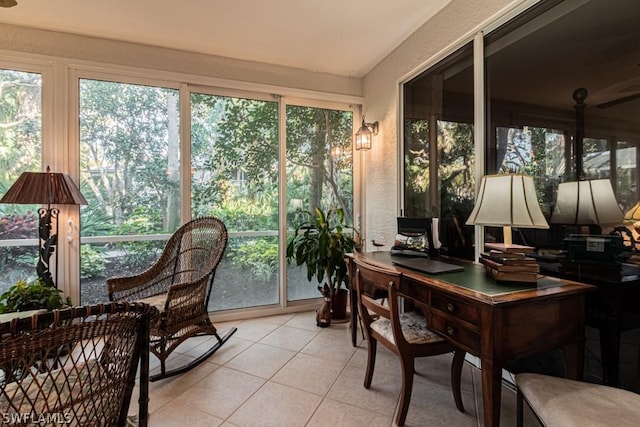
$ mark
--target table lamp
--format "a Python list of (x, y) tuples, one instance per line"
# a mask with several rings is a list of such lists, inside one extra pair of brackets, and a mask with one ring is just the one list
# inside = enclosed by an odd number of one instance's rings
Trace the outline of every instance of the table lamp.
[(467, 224), (499, 227), (503, 227), (504, 243), (500, 244), (487, 244), (486, 247), (504, 252), (533, 252), (533, 247), (513, 244), (511, 227), (548, 229), (549, 227), (539, 205), (532, 177), (518, 174), (499, 174), (483, 176), (475, 205), (466, 223)]
[[(55, 287), (57, 280), (53, 279), (50, 269), (50, 257), (55, 251), (57, 243), (58, 227), (57, 217), (60, 209), (50, 207), (52, 204), (87, 205), (86, 200), (68, 175), (60, 173), (53, 173), (47, 165), (47, 171), (43, 173), (39, 172), (24, 172), (10, 188), (0, 201), (0, 203), (19, 204), (35, 204), (44, 205), (48, 207), (38, 209), (39, 219), (38, 233), (39, 237), (39, 258), (36, 269), (39, 278), (50, 286)], [(52, 223), (55, 219), (55, 232), (52, 233)], [(56, 253), (56, 277), (57, 275), (57, 251)]]
[(640, 201), (638, 201), (631, 209), (626, 212), (623, 218), (623, 222), (626, 224), (632, 225), (635, 231), (640, 234)]
[(559, 183), (555, 208), (550, 219), (550, 223), (559, 224), (585, 226), (589, 226), (589, 234), (601, 234), (601, 225), (617, 225), (623, 222), (623, 214), (618, 204), (609, 179), (594, 179)]

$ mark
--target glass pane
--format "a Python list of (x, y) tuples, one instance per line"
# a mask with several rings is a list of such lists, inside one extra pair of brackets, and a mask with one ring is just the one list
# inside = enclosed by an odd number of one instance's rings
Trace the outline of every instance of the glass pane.
[(516, 173), (523, 174), (533, 177), (542, 211), (547, 217), (551, 215), (553, 207), (555, 189), (563, 176), (566, 167), (564, 154), (565, 148), (565, 138), (562, 132), (550, 129), (525, 126), (521, 128), (496, 127), (496, 132), (498, 173)]
[(638, 195), (637, 180), (637, 169), (638, 149), (637, 145), (631, 144), (624, 142), (618, 142), (616, 152), (616, 158), (617, 180), (616, 193), (618, 202), (625, 213), (634, 206), (639, 199)]
[(593, 179), (610, 178), (611, 174), (609, 142), (605, 139), (584, 138), (583, 143), (584, 150), (583, 157), (583, 167), (584, 177), (587, 179)]
[[(623, 196), (628, 204), (633, 197), (621, 194), (637, 191), (636, 159), (631, 162), (618, 151), (614, 162), (611, 156), (615, 141), (637, 142), (640, 98), (633, 83), (638, 77), (637, 68), (629, 63), (630, 54), (638, 45), (639, 26), (635, 25), (640, 9), (625, 1), (589, 0), (565, 8), (567, 2), (539, 2), (521, 15), (486, 35), (484, 48), (487, 103), (486, 118), (487, 137), (486, 146), (487, 172), (492, 173), (513, 169), (505, 166), (515, 164), (514, 170), (533, 175), (541, 207), (548, 220), (551, 216), (559, 183), (584, 179), (607, 178), (618, 186), (618, 203)], [(564, 247), (563, 238), (576, 231), (576, 226), (568, 224), (551, 224), (548, 230), (523, 229), (514, 234), (514, 241), (543, 249), (560, 249)], [(583, 49), (586, 40), (599, 44), (597, 49)], [(529, 143), (525, 129), (530, 133), (530, 147), (515, 148)], [(615, 38), (604, 36), (608, 34), (618, 34)], [(619, 160), (626, 168), (616, 166)]]
[(221, 310), (279, 303), (278, 237), (278, 103), (249, 99), (193, 93), (191, 97), (191, 129), (192, 213), (194, 217), (212, 215), (221, 219), (227, 227), (229, 234), (228, 248), (216, 276), (209, 306), (210, 310)]
[[(296, 210), (314, 211), (317, 206), (325, 211), (336, 208), (343, 208), (346, 222), (353, 225), (353, 183), (352, 160), (353, 115), (351, 111), (334, 110), (302, 106), (288, 105), (286, 109), (287, 145), (286, 153), (287, 165), (287, 224), (289, 231), (294, 227)], [(287, 291), (289, 300), (296, 300), (320, 297), (315, 279), (311, 284), (307, 279), (306, 268), (299, 268), (289, 264), (287, 276)]]
[[(12, 70), (0, 69), (0, 194), (4, 194), (24, 171), (41, 171), (42, 133), (41, 78), (40, 74)], [(38, 259), (37, 242), (28, 243), (25, 239), (37, 239), (38, 219), (37, 212), (39, 205), (0, 204), (0, 294), (19, 280), (31, 281), (36, 278), (36, 266)]]
[(453, 256), (473, 259), (474, 227), (464, 224), (473, 207), (475, 184), (475, 162), (473, 132), (473, 85), (472, 44), (468, 44), (445, 60), (404, 84), (404, 216), (440, 217), (439, 237), (442, 243), (441, 251)]
[[(89, 205), (81, 209), (81, 285), (82, 303), (107, 300), (104, 278), (135, 274), (149, 267), (158, 257), (166, 236), (176, 230), (180, 223), (180, 156), (178, 90), (113, 82), (82, 79), (80, 83), (80, 149), (81, 189)], [(163, 235), (160, 242), (137, 241), (148, 235)], [(116, 238), (112, 236), (131, 236), (126, 238)]]

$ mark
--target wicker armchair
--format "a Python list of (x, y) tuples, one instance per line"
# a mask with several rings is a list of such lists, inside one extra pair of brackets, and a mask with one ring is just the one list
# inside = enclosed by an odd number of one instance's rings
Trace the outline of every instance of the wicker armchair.
[(0, 323), (0, 425), (61, 425), (86, 426), (125, 426), (130, 421), (127, 416), (139, 364), (139, 426), (146, 426), (148, 422), (149, 356), (149, 331), (150, 319), (158, 314), (156, 309), (145, 304), (111, 303), (55, 310)]
[[(227, 244), (227, 229), (221, 220), (211, 217), (203, 217), (192, 220), (180, 227), (168, 241), (158, 261), (146, 271), (138, 275), (130, 277), (110, 278), (107, 282), (110, 301), (142, 301), (156, 307), (161, 314), (151, 325), (151, 341), (150, 348), (160, 361), (161, 373), (151, 377), (151, 381), (182, 373), (194, 367), (209, 357), (223, 345), (237, 329), (232, 327), (222, 338), (218, 333), (209, 316), (207, 307), (216, 270)], [(205, 353), (186, 365), (167, 371), (166, 366), (167, 359), (176, 348), (187, 339), (197, 335), (213, 335), (218, 340)]]

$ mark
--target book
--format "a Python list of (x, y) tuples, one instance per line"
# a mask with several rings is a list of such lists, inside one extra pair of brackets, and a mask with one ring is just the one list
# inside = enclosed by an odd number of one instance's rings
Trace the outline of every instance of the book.
[(480, 257), (480, 262), (486, 266), (486, 267), (495, 269), (499, 271), (510, 272), (524, 272), (537, 273), (541, 270), (537, 263), (531, 263), (529, 262), (521, 264), (504, 264), (493, 260), (489, 258), (484, 258)]
[(529, 272), (517, 272), (499, 271), (496, 269), (490, 268), (486, 268), (486, 274), (494, 279), (498, 281), (513, 282), (527, 282), (531, 283), (537, 281), (538, 275), (537, 273)]
[(518, 256), (512, 256), (515, 254), (510, 254), (506, 256), (501, 253), (496, 253), (492, 252), (488, 253), (484, 252), (486, 253), (481, 253), (481, 259), (489, 259), (500, 264), (509, 265), (520, 265), (537, 264), (537, 260), (535, 258), (527, 257), (522, 255)]
[(498, 250), (505, 253), (531, 253), (535, 251), (535, 248), (531, 246), (527, 246), (514, 244), (508, 246), (503, 243), (485, 243), (485, 249), (494, 250)]

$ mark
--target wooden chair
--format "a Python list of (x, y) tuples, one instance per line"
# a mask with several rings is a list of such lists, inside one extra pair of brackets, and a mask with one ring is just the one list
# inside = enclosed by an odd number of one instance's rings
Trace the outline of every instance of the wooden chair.
[(627, 426), (638, 425), (640, 418), (640, 395), (626, 390), (600, 385), (540, 374), (528, 373), (522, 373), (515, 376), (517, 388), (517, 427), (523, 427), (523, 403), (525, 399), (542, 425), (551, 427), (582, 426)]
[(149, 355), (149, 333), (150, 319), (158, 314), (156, 309), (145, 304), (111, 303), (56, 310), (0, 323), (0, 425), (64, 425), (87, 426), (125, 426), (128, 421), (127, 415), (139, 365), (139, 402), (138, 420), (140, 427), (148, 424)]
[[(364, 387), (369, 388), (371, 384), (375, 365), (377, 345), (378, 341), (400, 358), (402, 370), (402, 386), (398, 404), (395, 414), (395, 421), (398, 426), (404, 425), (411, 397), (415, 369), (414, 364), (415, 358), (455, 352), (451, 370), (451, 377), (454, 400), (459, 411), (464, 412), (460, 387), (461, 383), (461, 373), (464, 361), (465, 352), (456, 348), (443, 338), (428, 329), (423, 312), (409, 311), (401, 314), (399, 299), (410, 302), (418, 311), (425, 306), (401, 291), (400, 286), (402, 273), (378, 268), (355, 259), (354, 263), (356, 268), (355, 274), (359, 313), (365, 326), (365, 335), (368, 341), (368, 356)], [(380, 295), (389, 295), (383, 300), (379, 299)]]
[[(227, 244), (227, 229), (221, 220), (211, 217), (202, 217), (190, 221), (179, 228), (168, 241), (158, 261), (146, 271), (136, 276), (107, 279), (109, 298), (113, 301), (143, 301), (159, 309), (160, 315), (151, 326), (151, 350), (160, 360), (161, 373), (151, 377), (151, 382), (184, 372), (203, 362), (222, 346), (237, 331), (234, 326), (222, 338), (209, 317), (208, 304), (217, 267), (221, 260)], [(187, 339), (199, 335), (213, 335), (216, 339), (215, 343), (199, 357), (187, 364), (169, 371), (166, 370), (166, 360), (177, 347)]]

